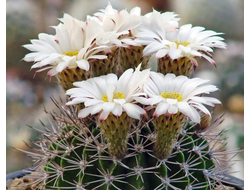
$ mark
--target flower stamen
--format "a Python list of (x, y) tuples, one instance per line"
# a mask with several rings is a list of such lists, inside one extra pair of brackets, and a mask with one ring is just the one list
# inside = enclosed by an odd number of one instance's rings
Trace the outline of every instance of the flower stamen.
[(79, 51), (74, 51), (76, 52), (62, 52), (62, 54), (72, 57), (78, 55)]
[(166, 92), (161, 93), (161, 97), (165, 98), (165, 99), (169, 98), (173, 99), (177, 99), (178, 102), (182, 101), (183, 99), (182, 95), (176, 92), (174, 92), (174, 93), (170, 91), (166, 91)]
[(186, 47), (186, 46), (190, 45), (190, 42), (184, 41), (172, 40), (174, 41), (170, 41), (176, 43), (177, 47), (178, 49), (180, 44), (181, 45), (182, 45)]
[[(112, 103), (114, 99), (125, 99), (125, 97), (123, 93), (119, 92), (113, 92), (113, 96)], [(102, 97), (102, 99), (104, 102), (108, 102), (108, 98), (106, 94), (105, 93)]]

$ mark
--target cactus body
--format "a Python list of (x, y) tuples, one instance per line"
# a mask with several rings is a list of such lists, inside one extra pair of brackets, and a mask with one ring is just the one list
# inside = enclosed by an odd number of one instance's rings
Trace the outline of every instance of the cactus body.
[[(220, 143), (221, 134), (215, 134), (212, 140), (206, 139), (206, 132), (201, 132), (197, 131), (196, 125), (188, 122), (185, 122), (180, 134), (174, 144), (171, 153), (167, 159), (160, 159), (155, 155), (154, 148), (156, 140), (156, 135), (153, 122), (145, 123), (141, 122), (135, 123), (131, 123), (127, 138), (127, 149), (123, 158), (118, 158), (110, 154), (110, 143), (105, 138), (99, 125), (93, 121), (86, 124), (84, 121), (76, 119), (77, 109), (75, 108), (68, 109), (59, 106), (62, 116), (58, 116), (53, 113), (52, 118), (56, 121), (56, 125), (52, 127), (54, 132), (45, 132), (42, 134), (44, 138), (37, 149), (40, 154), (38, 162), (44, 169), (44, 173), (45, 177), (43, 182), (46, 189), (76, 189), (81, 190), (86, 189), (115, 190), (119, 189), (134, 190), (144, 189), (145, 190), (173, 190), (180, 189), (187, 190), (194, 189), (205, 190), (214, 189), (216, 185), (223, 177), (223, 162), (219, 165), (215, 161), (215, 156), (213, 153), (217, 151), (209, 145), (212, 143)], [(217, 123), (211, 124), (212, 128), (220, 122), (218, 119)], [(46, 127), (47, 131), (50, 129)]]

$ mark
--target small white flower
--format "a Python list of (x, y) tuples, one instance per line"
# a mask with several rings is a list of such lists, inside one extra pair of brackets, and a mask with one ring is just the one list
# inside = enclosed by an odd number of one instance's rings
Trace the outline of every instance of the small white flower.
[(147, 15), (142, 16), (142, 23), (138, 28), (138, 30), (141, 32), (136, 36), (139, 37), (147, 37), (152, 38), (152, 36), (151, 36), (153, 33), (157, 35), (158, 36), (164, 36), (165, 31), (166, 32), (173, 31), (177, 29), (179, 25), (178, 21), (181, 19), (175, 17), (178, 15), (173, 12), (166, 12), (162, 13), (155, 10), (152, 11), (152, 12), (145, 14)]
[(173, 12), (167, 12), (161, 13), (155, 10), (153, 10), (153, 11), (143, 16), (141, 16), (141, 25), (139, 25), (133, 33), (136, 38), (134, 42), (139, 43), (142, 45), (147, 45), (152, 42), (159, 38), (164, 38), (166, 33), (167, 32), (174, 31), (178, 29), (179, 23), (177, 22), (181, 19), (175, 17), (178, 15)]
[(53, 76), (67, 68), (74, 68), (78, 67), (85, 70), (89, 71), (89, 59), (104, 59), (107, 57), (103, 55), (96, 55), (101, 51), (105, 50), (109, 47), (105, 46), (96, 47), (93, 42), (98, 34), (103, 31), (97, 22), (93, 20), (88, 20), (87, 22), (83, 22), (73, 18), (69, 14), (64, 14), (64, 18), (60, 19), (62, 23), (54, 27), (56, 31), (56, 35), (51, 35), (43, 33), (39, 34), (39, 40), (31, 40), (31, 44), (24, 45), (25, 49), (26, 48), (33, 52), (28, 54), (23, 59), (28, 62), (33, 61), (36, 63), (31, 68), (43, 68), (37, 72), (48, 69), (52, 69), (48, 73), (49, 76)]
[(217, 33), (211, 30), (207, 30), (203, 27), (197, 26), (193, 28), (191, 24), (187, 24), (182, 26), (177, 30), (171, 31), (166, 32), (163, 28), (158, 28), (159, 30), (148, 28), (147, 32), (139, 33), (138, 36), (141, 43), (147, 45), (144, 50), (144, 55), (147, 56), (156, 53), (156, 56), (158, 59), (168, 55), (172, 60), (177, 59), (182, 57), (186, 57), (190, 59), (194, 65), (198, 65), (196, 60), (193, 58), (198, 57), (202, 57), (208, 60), (210, 63), (215, 64), (214, 60), (210, 57), (212, 57), (209, 53), (213, 52), (213, 48), (222, 48), (224, 49), (227, 45), (223, 42), (224, 38), (217, 36), (223, 33)]
[[(135, 29), (136, 27), (140, 25), (141, 21), (140, 16), (140, 11), (141, 11), (139, 7), (134, 8), (129, 12), (125, 10), (118, 11), (111, 6), (111, 4), (109, 4), (106, 8), (94, 14), (99, 20), (98, 24), (99, 23), (105, 32), (104, 33), (100, 33), (97, 38), (97, 43), (100, 45), (104, 45), (122, 47), (128, 47), (131, 45), (139, 45), (141, 44), (136, 44), (129, 34), (130, 34), (131, 30)], [(95, 20), (97, 19), (93, 18), (91, 18)]]
[(154, 10), (151, 12), (146, 14), (145, 17), (149, 19), (144, 20), (154, 28), (152, 29), (156, 31), (161, 28), (162, 29), (166, 32), (173, 31), (177, 29), (179, 25), (178, 20), (179, 22), (180, 18), (176, 18), (178, 15), (173, 12), (166, 12), (162, 13), (158, 11)]
[(156, 106), (154, 116), (158, 117), (159, 116), (165, 114), (176, 114), (177, 112), (181, 112), (191, 119), (193, 122), (200, 123), (200, 116), (197, 110), (199, 110), (210, 116), (211, 116), (209, 111), (204, 105), (214, 106), (221, 103), (220, 101), (214, 98), (210, 97), (200, 96), (203, 94), (208, 94), (219, 89), (213, 85), (203, 85), (209, 81), (198, 78), (189, 79), (189, 78), (185, 76), (177, 76), (177, 77), (173, 74), (168, 74), (164, 75), (160, 73), (150, 72), (150, 77), (148, 81), (144, 86), (144, 92), (147, 97), (142, 97), (138, 95), (134, 95), (134, 99), (142, 104), (147, 105)]
[(83, 118), (87, 117), (89, 114), (93, 115), (100, 112), (100, 120), (105, 120), (111, 112), (116, 116), (120, 116), (124, 111), (132, 118), (139, 119), (141, 114), (145, 114), (145, 110), (137, 105), (132, 97), (134, 94), (142, 92), (142, 88), (144, 84), (147, 80), (149, 76), (149, 70), (140, 71), (140, 64), (133, 73), (133, 69), (129, 69), (124, 72), (118, 80), (117, 76), (114, 74), (110, 74), (103, 76), (92, 78), (85, 81), (72, 83), (78, 88), (72, 88), (65, 93), (70, 96), (72, 100), (66, 104), (68, 105), (84, 103), (85, 108), (80, 111), (78, 117)]

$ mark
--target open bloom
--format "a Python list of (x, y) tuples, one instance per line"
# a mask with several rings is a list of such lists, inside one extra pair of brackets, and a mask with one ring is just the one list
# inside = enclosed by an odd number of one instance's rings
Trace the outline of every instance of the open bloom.
[(23, 59), (28, 62), (33, 61), (36, 63), (30, 68), (42, 68), (37, 72), (49, 69), (48, 76), (53, 76), (67, 68), (74, 68), (78, 67), (84, 70), (89, 70), (89, 59), (104, 59), (107, 57), (104, 55), (96, 55), (100, 52), (107, 49), (107, 46), (99, 46), (97, 47), (94, 43), (96, 36), (103, 31), (97, 22), (93, 20), (88, 20), (87, 22), (83, 22), (76, 19), (67, 14), (64, 14), (64, 18), (60, 19), (62, 23), (54, 27), (56, 31), (56, 35), (51, 35), (43, 33), (39, 34), (38, 39), (31, 40), (31, 44), (24, 45), (24, 47), (34, 52), (27, 54)]
[(173, 12), (166, 12), (162, 13), (155, 10), (152, 10), (154, 11), (148, 13), (143, 16), (141, 16), (142, 22), (137, 28), (137, 31), (135, 35), (135, 36), (139, 38), (137, 40), (144, 44), (145, 44), (146, 41), (146, 44), (153, 40), (154, 38), (155, 37), (164, 36), (166, 32), (173, 31), (177, 29), (179, 25), (178, 21), (181, 19), (175, 17), (178, 15)]
[(135, 100), (145, 105), (150, 105), (155, 107), (155, 111), (154, 116), (157, 117), (164, 114), (175, 114), (179, 112), (183, 113), (188, 117), (194, 122), (199, 123), (200, 121), (200, 116), (199, 111), (203, 112), (210, 116), (210, 111), (203, 105), (214, 106), (216, 104), (220, 104), (220, 101), (216, 99), (211, 97), (201, 96), (203, 94), (208, 94), (219, 89), (216, 86), (207, 84), (208, 80), (203, 80), (199, 78), (194, 78), (190, 79), (185, 76), (177, 76), (177, 77), (173, 74), (166, 74), (165, 77), (162, 73), (150, 72), (150, 77), (148, 81), (144, 86), (144, 92), (146, 97), (138, 96), (134, 96)]
[(84, 103), (85, 107), (84, 109), (80, 110), (78, 117), (83, 118), (87, 117), (89, 114), (93, 114), (100, 113), (100, 120), (105, 120), (111, 112), (112, 113), (117, 116), (121, 116), (122, 112), (126, 112), (131, 118), (139, 119), (141, 114), (145, 114), (145, 110), (137, 105), (132, 97), (134, 94), (142, 92), (142, 88), (144, 84), (147, 80), (149, 76), (149, 70), (140, 71), (140, 64), (133, 73), (133, 69), (129, 69), (124, 72), (118, 80), (117, 76), (114, 74), (110, 74), (102, 76), (89, 79), (85, 81), (72, 83), (78, 88), (72, 88), (65, 93), (70, 96), (72, 100), (66, 104), (68, 105)]
[[(122, 47), (128, 47), (131, 45), (139, 45), (141, 44), (136, 44), (131, 38), (130, 34), (131, 30), (135, 28), (141, 24), (140, 17), (141, 11), (139, 7), (134, 7), (129, 13), (127, 10), (123, 10), (119, 11), (115, 9), (110, 5), (112, 4), (108, 4), (106, 8), (101, 10), (101, 11), (94, 14), (96, 18), (98, 18), (99, 22), (98, 22), (102, 28), (105, 32), (104, 33), (100, 33), (97, 38), (97, 43), (100, 45), (104, 45)], [(96, 19), (92, 17), (92, 19), (96, 20)]]
[(156, 53), (156, 57), (159, 59), (165, 56), (167, 56), (173, 60), (178, 58), (185, 57), (189, 58), (196, 67), (198, 62), (193, 58), (198, 57), (202, 57), (208, 60), (210, 63), (215, 64), (214, 60), (211, 57), (210, 53), (213, 52), (213, 48), (225, 48), (226, 44), (222, 41), (224, 40), (222, 37), (216, 36), (222, 34), (209, 30), (205, 30), (205, 28), (198, 26), (194, 27), (193, 28), (191, 24), (187, 24), (182, 26), (176, 30), (166, 32), (163, 28), (158, 27), (158, 30), (153, 29), (149, 28), (138, 34), (139, 39), (142, 44), (147, 45), (143, 52), (145, 56), (151, 55)]

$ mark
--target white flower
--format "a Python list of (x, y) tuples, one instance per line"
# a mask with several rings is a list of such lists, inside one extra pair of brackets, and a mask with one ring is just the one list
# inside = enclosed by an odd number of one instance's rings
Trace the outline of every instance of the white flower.
[[(121, 47), (128, 47), (131, 45), (141, 45), (139, 44), (135, 44), (134, 40), (129, 36), (130, 32), (138, 26), (139, 26), (141, 22), (140, 17), (141, 11), (139, 7), (136, 7), (131, 10), (130, 13), (126, 10), (118, 11), (111, 6), (111, 4), (108, 4), (108, 6), (100, 12), (94, 14), (99, 20), (98, 24), (99, 23), (105, 32), (98, 35), (97, 39), (97, 43), (100, 45), (105, 45)], [(95, 20), (97, 19), (93, 18), (91, 18)]]
[(173, 31), (165, 32), (165, 30), (159, 27), (157, 31), (154, 29), (148, 28), (148, 30), (138, 35), (140, 38), (141, 43), (143, 43), (147, 45), (144, 50), (144, 55), (147, 56), (156, 53), (156, 57), (159, 58), (166, 56), (170, 57), (172, 60), (177, 59), (183, 57), (187, 57), (191, 60), (193, 64), (197, 66), (197, 62), (193, 57), (202, 57), (208, 60), (210, 63), (215, 64), (214, 60), (210, 57), (213, 57), (208, 53), (213, 52), (213, 48), (222, 48), (224, 49), (227, 45), (223, 42), (224, 38), (217, 36), (223, 33), (217, 33), (211, 30), (207, 30), (203, 27), (198, 26), (194, 27), (190, 24), (181, 26), (179, 29)]
[(211, 116), (209, 111), (204, 105), (214, 106), (216, 104), (220, 104), (221, 102), (215, 98), (202, 96), (200, 95), (204, 94), (208, 94), (219, 89), (215, 85), (203, 85), (209, 81), (198, 78), (189, 79), (189, 78), (185, 76), (177, 76), (177, 77), (173, 74), (168, 74), (164, 75), (160, 73), (150, 72), (150, 77), (148, 81), (144, 86), (144, 92), (147, 97), (142, 97), (138, 95), (134, 95), (134, 99), (142, 104), (147, 105), (156, 106), (154, 116), (158, 117), (159, 116), (165, 114), (176, 114), (177, 112), (181, 112), (191, 119), (193, 122), (200, 123), (200, 116), (198, 110), (203, 112), (208, 115)]
[(111, 112), (116, 116), (120, 116), (124, 111), (132, 118), (139, 119), (141, 114), (145, 114), (145, 110), (137, 105), (132, 97), (133, 95), (142, 91), (143, 84), (146, 82), (149, 76), (149, 70), (138, 71), (140, 68), (140, 64), (133, 73), (133, 69), (129, 69), (124, 72), (118, 80), (117, 76), (114, 74), (110, 74), (103, 76), (92, 78), (85, 81), (72, 83), (79, 88), (73, 88), (67, 91), (66, 94), (71, 96), (71, 101), (66, 104), (68, 105), (84, 103), (85, 108), (80, 111), (78, 117), (83, 118), (87, 117), (89, 114), (93, 115), (101, 112), (100, 116), (100, 120), (105, 120)]
[(179, 25), (178, 20), (179, 22), (180, 18), (176, 18), (178, 15), (173, 12), (166, 12), (162, 13), (158, 11), (154, 10), (151, 12), (146, 14), (145, 17), (149, 19), (144, 20), (148, 23), (154, 28), (152, 29), (156, 31), (160, 28), (164, 30), (166, 32), (173, 31), (177, 29)]
[(136, 29), (138, 30), (133, 32), (136, 38), (135, 40), (136, 42), (141, 44), (142, 45), (147, 45), (160, 37), (165, 37), (166, 32), (177, 30), (179, 25), (178, 21), (181, 19), (175, 17), (178, 15), (173, 12), (167, 12), (161, 13), (155, 10), (153, 10), (153, 11), (143, 16), (141, 16), (142, 23)]
[(24, 60), (29, 62), (34, 60), (35, 64), (31, 68), (43, 68), (37, 72), (48, 69), (52, 69), (48, 73), (49, 76), (53, 76), (62, 71), (66, 68), (74, 68), (78, 67), (85, 70), (89, 71), (89, 59), (104, 59), (107, 57), (103, 55), (95, 55), (109, 47), (106, 46), (96, 47), (93, 42), (98, 34), (103, 31), (97, 22), (93, 20), (90, 20), (86, 22), (83, 22), (73, 18), (69, 14), (64, 14), (64, 18), (60, 19), (62, 23), (55, 27), (56, 33), (55, 35), (51, 35), (43, 33), (39, 34), (39, 40), (31, 40), (31, 44), (24, 45), (24, 47), (34, 52), (27, 54), (24, 58)]
[(151, 34), (155, 34), (160, 36), (164, 35), (165, 32), (173, 31), (177, 29), (179, 25), (178, 21), (181, 19), (175, 17), (178, 15), (173, 12), (166, 12), (162, 13), (155, 10), (152, 11), (152, 12), (145, 14), (147, 15), (142, 16), (142, 23), (138, 28), (138, 30), (141, 32), (136, 35), (138, 37), (147, 37), (152, 38)]

